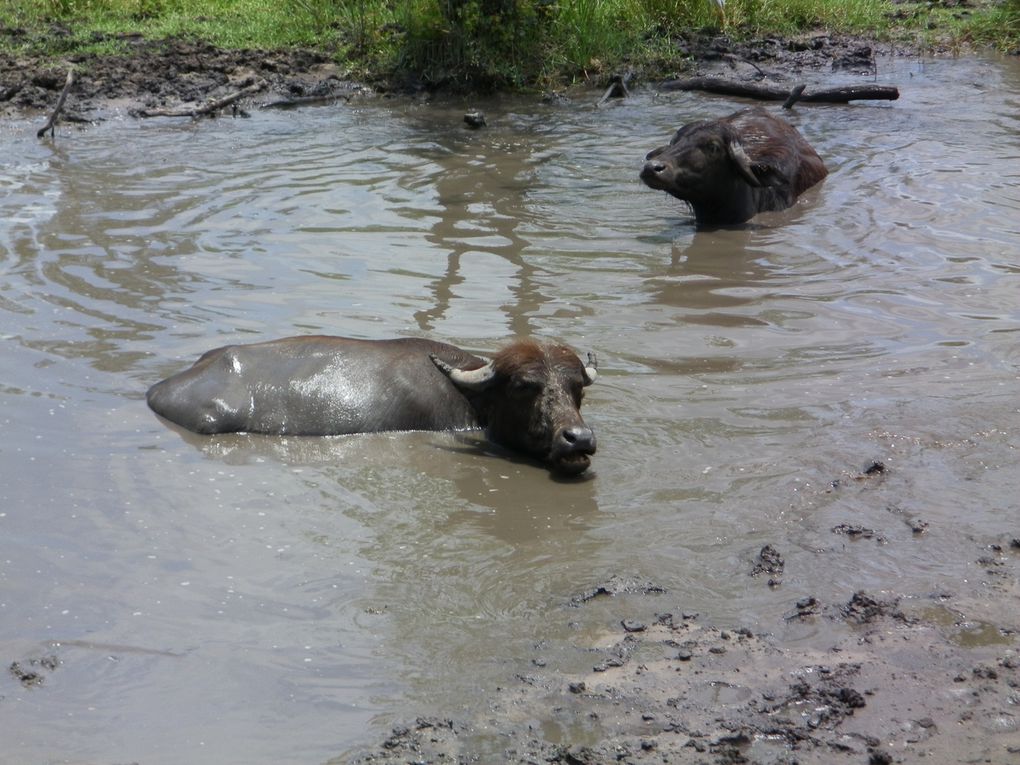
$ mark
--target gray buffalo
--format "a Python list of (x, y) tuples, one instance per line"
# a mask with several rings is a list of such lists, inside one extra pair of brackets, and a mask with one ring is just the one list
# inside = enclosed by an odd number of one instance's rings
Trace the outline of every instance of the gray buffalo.
[(559, 473), (573, 475), (587, 470), (597, 440), (580, 415), (583, 389), (597, 379), (594, 353), (585, 364), (565, 345), (522, 339), (509, 344), (488, 361), (448, 344), (422, 339), (363, 340), (328, 336), (307, 336), (217, 348), (202, 355), (193, 366), (149, 388), (146, 402), (155, 413), (189, 430), (205, 434), (243, 432), (316, 436), (387, 431), (485, 429), (490, 441), (537, 458)]
[(726, 225), (743, 223), (759, 212), (781, 210), (790, 207), (801, 193), (823, 179), (828, 174), (823, 161), (795, 128), (759, 107), (739, 111), (720, 119), (690, 123), (677, 130), (670, 143), (648, 152), (640, 177), (649, 188), (665, 191), (691, 205), (698, 225)]

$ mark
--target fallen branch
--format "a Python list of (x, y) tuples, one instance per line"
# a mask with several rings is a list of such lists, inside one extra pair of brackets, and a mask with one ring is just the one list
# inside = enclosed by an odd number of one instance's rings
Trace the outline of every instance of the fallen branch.
[(189, 117), (193, 118), (214, 113), (232, 104), (245, 96), (251, 95), (265, 88), (267, 83), (263, 80), (259, 80), (225, 97), (207, 102), (203, 105), (190, 108), (171, 110), (138, 110), (135, 114), (140, 117)]
[(597, 102), (596, 107), (601, 107), (612, 98), (625, 98), (629, 96), (629, 91), (626, 83), (630, 78), (630, 74), (625, 76), (615, 75), (611, 78), (611, 82), (601, 99)]
[(37, 138), (42, 138), (48, 130), (51, 134), (51, 138), (55, 138), (55, 124), (64, 104), (68, 92), (74, 80), (74, 72), (73, 68), (69, 68), (64, 87), (61, 92), (54, 110), (45, 125), (37, 131)]
[(801, 98), (806, 87), (804, 84), (800, 84), (792, 89), (782, 106), (783, 109), (791, 109), (794, 104)]
[(316, 105), (332, 103), (339, 100), (349, 102), (351, 97), (346, 94), (331, 94), (327, 95), (306, 96), (282, 99), (264, 104), (259, 108), (266, 109), (291, 109), (311, 105)]
[(725, 95), (773, 101), (791, 101), (838, 103), (846, 103), (853, 100), (898, 100), (899, 92), (895, 86), (872, 85), (866, 86), (851, 86), (810, 91), (802, 91), (795, 96), (790, 90), (771, 86), (735, 82), (709, 77), (697, 77), (685, 79), (667, 81), (660, 84), (661, 89), (672, 91), (677, 90), (684, 91), (697, 90)]
[(95, 120), (75, 114), (66, 113), (61, 116), (61, 121), (70, 123), (86, 125), (90, 125), (94, 124)]

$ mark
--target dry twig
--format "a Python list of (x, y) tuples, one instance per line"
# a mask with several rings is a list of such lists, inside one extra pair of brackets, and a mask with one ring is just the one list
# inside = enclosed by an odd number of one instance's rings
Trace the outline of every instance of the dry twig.
[(73, 68), (69, 68), (65, 83), (57, 102), (56, 106), (45, 125), (37, 131), (37, 138), (42, 138), (48, 130), (51, 134), (51, 138), (55, 138), (55, 124), (62, 109), (66, 99), (69, 90), (74, 80), (74, 72)]
[(152, 110), (142, 109), (135, 113), (140, 117), (190, 117), (195, 118), (216, 112), (230, 105), (244, 97), (255, 93), (265, 88), (267, 83), (263, 80), (258, 80), (227, 96), (209, 101), (202, 105), (188, 108), (165, 110)]

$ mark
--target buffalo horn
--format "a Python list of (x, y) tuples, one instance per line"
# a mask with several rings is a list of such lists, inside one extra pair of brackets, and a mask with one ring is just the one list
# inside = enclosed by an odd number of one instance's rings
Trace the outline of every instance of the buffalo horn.
[(463, 370), (452, 366), (438, 357), (434, 354), (429, 355), (434, 364), (458, 386), (473, 390), (481, 390), (488, 386), (495, 378), (495, 370), (491, 361), (478, 369), (470, 370)]
[(584, 367), (585, 381), (585, 386), (593, 384), (596, 380), (598, 375), (597, 370), (597, 358), (595, 352), (588, 352), (588, 365)]
[(739, 141), (734, 140), (727, 143), (727, 148), (729, 156), (747, 182), (753, 187), (757, 187), (761, 186), (761, 182), (754, 174), (751, 167), (750, 159)]

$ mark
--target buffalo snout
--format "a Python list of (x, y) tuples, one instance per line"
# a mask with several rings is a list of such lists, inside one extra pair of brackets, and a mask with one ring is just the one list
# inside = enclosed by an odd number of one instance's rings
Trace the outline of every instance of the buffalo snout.
[(656, 159), (646, 161), (639, 176), (643, 179), (646, 179), (650, 177), (655, 177), (661, 174), (666, 168), (666, 164), (660, 160)]
[(671, 186), (673, 181), (674, 169), (671, 164), (666, 162), (659, 158), (655, 158), (646, 161), (640, 173), (640, 179), (651, 188), (659, 190), (668, 190)]
[(590, 458), (596, 451), (597, 446), (594, 432), (587, 425), (581, 424), (562, 428), (556, 435), (553, 442), (549, 461), (556, 472), (566, 475), (576, 475), (585, 471), (590, 466)]

